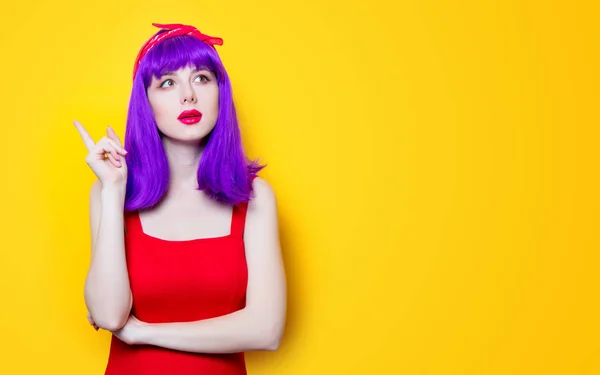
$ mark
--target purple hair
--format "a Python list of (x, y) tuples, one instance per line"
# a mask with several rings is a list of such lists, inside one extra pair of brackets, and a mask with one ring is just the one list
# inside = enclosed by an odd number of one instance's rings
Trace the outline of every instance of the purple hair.
[(128, 174), (125, 202), (125, 211), (141, 210), (155, 206), (165, 195), (168, 188), (170, 172), (166, 155), (146, 91), (152, 80), (152, 76), (159, 78), (166, 72), (186, 67), (207, 68), (217, 77), (219, 96), (218, 117), (214, 128), (203, 140), (204, 146), (197, 173), (198, 190), (202, 190), (211, 198), (222, 203), (235, 205), (250, 200), (252, 191), (252, 177), (265, 167), (257, 162), (248, 160), (244, 152), (229, 77), (215, 48), (191, 36), (183, 35), (166, 39), (153, 47), (142, 60), (133, 81), (126, 126), (124, 147), (128, 152), (127, 158)]

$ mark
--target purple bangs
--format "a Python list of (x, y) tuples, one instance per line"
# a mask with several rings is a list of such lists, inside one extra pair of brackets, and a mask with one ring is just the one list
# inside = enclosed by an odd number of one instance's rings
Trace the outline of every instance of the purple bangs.
[(128, 152), (127, 158), (128, 174), (124, 211), (144, 210), (153, 207), (164, 197), (168, 189), (170, 172), (167, 159), (156, 123), (146, 92), (153, 76), (159, 79), (165, 72), (174, 71), (186, 67), (207, 68), (216, 76), (219, 92), (219, 104), (217, 121), (214, 128), (203, 141), (204, 147), (197, 173), (198, 190), (202, 190), (211, 198), (221, 203), (234, 205), (250, 201), (252, 191), (252, 177), (265, 167), (257, 161), (249, 161), (244, 152), (229, 77), (215, 48), (191, 36), (177, 36), (163, 41), (152, 48), (141, 61), (133, 83), (128, 111), (124, 143), (124, 147)]

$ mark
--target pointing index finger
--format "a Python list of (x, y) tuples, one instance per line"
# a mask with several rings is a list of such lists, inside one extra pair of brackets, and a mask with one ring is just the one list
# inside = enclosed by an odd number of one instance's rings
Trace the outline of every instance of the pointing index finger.
[(73, 120), (73, 122), (79, 132), (80, 135), (87, 149), (91, 152), (91, 151), (95, 145), (94, 141), (88, 133), (80, 122), (76, 120)]

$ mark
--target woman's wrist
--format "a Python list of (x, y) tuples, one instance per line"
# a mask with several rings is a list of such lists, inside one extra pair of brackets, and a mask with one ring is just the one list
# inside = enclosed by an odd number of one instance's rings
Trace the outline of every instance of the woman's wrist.
[(152, 324), (144, 322), (138, 322), (134, 335), (133, 339), (136, 345), (151, 345)]

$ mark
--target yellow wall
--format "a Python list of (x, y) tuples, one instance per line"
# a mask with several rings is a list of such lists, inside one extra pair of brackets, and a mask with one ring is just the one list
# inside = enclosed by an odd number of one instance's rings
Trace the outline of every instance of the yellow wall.
[(599, 349), (598, 130), (599, 2), (493, 1), (373, 1), (359, 2), (310, 0), (288, 3), (281, 1), (106, 1), (104, 5), (69, 0), (58, 3), (34, 1), (1, 6), (2, 146), (0, 289), (1, 374), (102, 374), (108, 353), (109, 333), (94, 331), (86, 322), (82, 290), (89, 259), (88, 192), (94, 176), (84, 162), (85, 149), (70, 120), (77, 118), (98, 138), (110, 123), (122, 137), (133, 62), (139, 47), (155, 30), (151, 23), (192, 23), (205, 33), (225, 38), (219, 50), (232, 79), (247, 151), (270, 165), (261, 175), (272, 183), (280, 200), (283, 245), (289, 281), (289, 316), (285, 338), (279, 352), (247, 354), (249, 374), (599, 374)]

